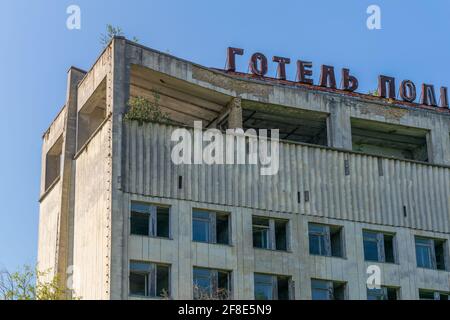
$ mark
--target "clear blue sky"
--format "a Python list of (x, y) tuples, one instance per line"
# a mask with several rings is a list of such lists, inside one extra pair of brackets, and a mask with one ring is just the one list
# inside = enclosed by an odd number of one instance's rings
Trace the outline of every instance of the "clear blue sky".
[[(72, 65), (88, 70), (102, 49), (98, 39), (108, 23), (121, 27), (129, 37), (136, 36), (142, 44), (206, 66), (223, 68), (225, 61), (225, 48), (230, 45), (246, 49), (245, 57), (238, 59), (238, 69), (245, 72), (249, 54), (260, 50), (269, 57), (275, 55), (311, 60), (315, 63), (315, 80), (319, 64), (331, 64), (337, 68), (348, 67), (360, 80), (360, 93), (375, 89), (378, 74), (393, 75), (399, 80), (410, 79), (418, 85), (422, 82), (450, 86), (450, 2), (446, 0), (419, 1), (403, 0), (241, 1), (205, 1), (77, 0), (0, 0), (0, 29), (3, 33), (0, 54), (0, 134), (1, 140), (0, 179), (0, 267), (15, 268), (21, 264), (35, 264), (37, 245), (39, 181), (40, 175), (41, 136), (64, 103), (66, 87), (66, 71)], [(371, 3), (381, 6), (382, 29), (370, 31), (366, 26), (366, 9)], [(71, 3), (81, 7), (81, 30), (67, 30), (66, 25), (66, 9)], [(288, 78), (295, 77), (295, 65), (288, 67)], [(270, 64), (269, 73), (273, 75), (275, 66)]]

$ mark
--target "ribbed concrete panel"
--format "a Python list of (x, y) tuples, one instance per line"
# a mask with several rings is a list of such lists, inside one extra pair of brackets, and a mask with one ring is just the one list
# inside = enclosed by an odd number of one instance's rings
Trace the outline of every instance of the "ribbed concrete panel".
[[(158, 124), (146, 124), (140, 125), (136, 122), (129, 122), (125, 125), (124, 176), (124, 188), (126, 192), (151, 196), (182, 199), (200, 202), (244, 207), (290, 213), (297, 213), (363, 222), (444, 232), (449, 232), (450, 200), (450, 172), (448, 168), (411, 162), (338, 151), (330, 149), (290, 143), (281, 143), (280, 148), (280, 170), (276, 176), (260, 176), (259, 165), (174, 165), (171, 160), (171, 150), (174, 143), (170, 141), (171, 133), (176, 127)], [(182, 177), (182, 184), (180, 189), (178, 177)], [(305, 200), (308, 192), (310, 201)], [(348, 160), (348, 169), (345, 168)]]

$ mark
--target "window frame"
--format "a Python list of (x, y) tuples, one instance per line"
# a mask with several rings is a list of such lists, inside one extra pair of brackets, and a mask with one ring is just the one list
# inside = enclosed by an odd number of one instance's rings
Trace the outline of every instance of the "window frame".
[[(288, 282), (288, 300), (295, 300), (295, 284), (293, 280), (292, 281), (292, 277), (293, 276), (268, 274), (255, 272), (253, 277), (254, 281), (254, 298), (256, 301), (256, 293), (257, 283), (265, 285), (269, 284), (271, 287), (271, 295), (272, 299), (268, 299), (268, 301), (273, 300), (279, 300), (279, 288), (278, 283), (280, 279), (285, 278)], [(261, 281), (256, 281), (257, 277), (266, 277), (271, 280), (265, 282)]]
[(192, 281), (193, 299), (197, 301), (195, 294), (195, 271), (198, 270), (208, 272), (209, 290), (212, 293), (220, 289), (218, 284), (219, 280), (219, 273), (223, 273), (227, 275), (228, 288), (227, 289), (228, 292), (226, 301), (233, 299), (232, 280), (232, 271), (219, 269), (209, 268), (194, 266), (192, 269)]
[[(347, 282), (340, 281), (326, 280), (322, 279), (312, 278), (311, 281), (311, 297), (314, 301), (313, 296), (315, 295), (313, 294), (315, 289), (317, 290), (326, 291), (328, 294), (328, 299), (324, 299), (327, 300), (336, 300), (335, 298), (336, 294), (335, 292), (336, 286), (343, 286), (343, 300), (348, 300), (348, 289)], [(322, 284), (325, 285), (321, 288), (317, 286), (315, 288), (314, 283), (317, 284)]]
[[(168, 264), (153, 262), (133, 260), (129, 260), (129, 272), (128, 289), (128, 293), (130, 297), (135, 297), (151, 299), (160, 299), (165, 298), (157, 293), (158, 283), (158, 267), (162, 267), (167, 268), (168, 279), (167, 280), (168, 285), (167, 289), (167, 293), (169, 297), (171, 297), (172, 287), (171, 289), (172, 284), (171, 273), (172, 269), (170, 264)], [(145, 295), (136, 294), (131, 292), (131, 279), (132, 273), (141, 275), (145, 276)], [(133, 271), (133, 264), (147, 265), (148, 269), (148, 272), (139, 271), (135, 269)]]
[[(396, 234), (387, 232), (373, 230), (367, 229), (362, 229), (363, 237), (363, 251), (364, 261), (369, 262), (375, 262), (393, 264), (398, 264), (398, 257), (396, 241)], [(377, 260), (366, 259), (365, 242), (373, 240), (375, 239), (377, 250)], [(386, 261), (386, 247), (385, 242), (386, 236), (392, 237), (393, 262)], [(365, 235), (369, 235), (369, 234), (375, 236), (371, 239), (366, 239)]]
[[(282, 219), (262, 216), (252, 215), (252, 245), (254, 249), (269, 250), (273, 251), (286, 252), (291, 252), (290, 226), (290, 219)], [(277, 249), (276, 232), (276, 225), (277, 221), (279, 223), (283, 223), (285, 228), (285, 233), (286, 249)], [(267, 235), (267, 247), (259, 247), (255, 246), (254, 235), (255, 231), (255, 227), (261, 229), (267, 230), (268, 234)], [(266, 220), (268, 223), (268, 225), (259, 224), (255, 223), (255, 220)]]
[[(416, 235), (414, 237), (416, 260), (416, 266), (419, 268), (441, 271), (448, 271), (449, 265), (448, 247), (448, 243), (447, 239), (441, 239)], [(419, 265), (418, 247), (428, 247), (429, 251), (430, 266)], [(438, 262), (436, 252), (436, 247), (439, 243), (442, 247), (443, 268), (438, 267)], [(429, 242), (426, 245), (425, 241)], [(418, 244), (418, 241), (422, 242)]]
[[(321, 256), (328, 257), (341, 258), (346, 259), (346, 255), (344, 233), (344, 227), (339, 225), (331, 225), (320, 223), (312, 222), (308, 222), (308, 238), (309, 254), (315, 256)], [(337, 231), (339, 233), (339, 237), (340, 255), (333, 255), (332, 234), (336, 234)], [(323, 238), (323, 241), (319, 239), (319, 251), (324, 253), (324, 254), (312, 252), (311, 241), (311, 237)], [(332, 229), (336, 229), (336, 232), (332, 233)], [(319, 227), (323, 230), (318, 231)], [(323, 242), (324, 246), (322, 249), (322, 243)], [(312, 230), (312, 228), (316, 228), (316, 230)]]
[[(224, 212), (207, 209), (193, 208), (191, 214), (191, 230), (192, 234), (191, 238), (193, 242), (200, 243), (214, 244), (221, 245), (232, 246), (232, 218), (230, 212)], [(228, 232), (227, 230), (228, 238), (228, 243), (221, 243), (217, 241), (217, 216), (227, 217), (228, 226)], [(208, 232), (207, 241), (195, 240), (194, 237), (194, 220), (208, 222)], [(195, 213), (200, 213), (207, 214), (209, 218), (194, 218)]]
[[(131, 201), (130, 207), (129, 222), (130, 227), (129, 233), (130, 235), (139, 236), (162, 239), (172, 239), (172, 207), (169, 205), (150, 203), (139, 201)], [(144, 214), (148, 214), (148, 234), (138, 234), (132, 233), (132, 220), (133, 212)], [(165, 209), (169, 211), (167, 213), (168, 217), (168, 237), (158, 235), (158, 209)], [(139, 205), (147, 207), (148, 211), (145, 210), (141, 211), (136, 208), (133, 209), (133, 205)]]
[[(398, 287), (383, 286), (382, 285), (380, 289), (372, 289), (366, 288), (366, 292), (367, 300), (386, 300), (384, 301), (390, 300), (389, 297), (389, 290), (395, 290), (396, 299), (394, 300), (399, 300), (399, 293), (400, 291)], [(382, 297), (382, 299), (369, 299), (369, 294), (372, 290), (372, 292), (375, 290), (381, 290), (381, 295), (379, 294), (375, 294), (372, 296), (378, 297)]]

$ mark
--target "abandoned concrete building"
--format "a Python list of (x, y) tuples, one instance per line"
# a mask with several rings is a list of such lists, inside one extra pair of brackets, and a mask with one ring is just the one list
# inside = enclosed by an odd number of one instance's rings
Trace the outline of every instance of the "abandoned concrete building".
[[(38, 261), (38, 266), (71, 288), (75, 296), (85, 299), (193, 299), (205, 294), (220, 294), (231, 299), (448, 299), (450, 292), (449, 234), (450, 228), (450, 111), (442, 108), (433, 108), (361, 94), (204, 67), (137, 44), (116, 36), (88, 72), (73, 67), (68, 70), (67, 97), (64, 106), (43, 136)], [(204, 128), (280, 129), (279, 172), (272, 176), (259, 175), (258, 165), (174, 164), (171, 160), (171, 132), (179, 126), (192, 130), (195, 120), (202, 121)], [(169, 116), (169, 122), (143, 122), (125, 119), (131, 97), (154, 98), (158, 95), (158, 108)], [(379, 266), (381, 288), (367, 289), (368, 267)]]

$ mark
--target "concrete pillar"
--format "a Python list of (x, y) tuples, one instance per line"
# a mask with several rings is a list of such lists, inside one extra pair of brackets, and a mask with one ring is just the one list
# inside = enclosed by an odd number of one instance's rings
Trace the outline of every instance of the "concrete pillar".
[(450, 129), (448, 124), (443, 122), (441, 118), (431, 130), (427, 139), (429, 162), (435, 164), (446, 165), (450, 165)]
[(67, 79), (66, 106), (67, 113), (62, 151), (63, 157), (63, 164), (61, 170), (62, 191), (61, 200), (61, 206), (58, 229), (57, 248), (58, 252), (56, 264), (56, 270), (60, 287), (65, 287), (66, 283), (68, 268), (73, 265), (74, 215), (74, 194), (75, 190), (74, 185), (75, 181), (73, 158), (76, 152), (77, 116), (77, 87), (79, 83), (84, 76), (85, 72), (72, 66), (68, 71)]
[(111, 155), (111, 212), (110, 257), (109, 298), (115, 300), (124, 299), (128, 299), (128, 261), (127, 248), (128, 234), (125, 233), (128, 214), (124, 209), (124, 204), (125, 198), (122, 192), (122, 162), (123, 158), (122, 149), (123, 142), (122, 138), (123, 126), (122, 119), (129, 99), (130, 83), (130, 66), (127, 56), (127, 42), (125, 38), (121, 37), (116, 37), (112, 42), (112, 56), (111, 69), (108, 73), (107, 86), (107, 108), (112, 112)]
[(345, 104), (340, 104), (333, 100), (329, 102), (330, 117), (329, 115), (327, 126), (328, 132), (328, 145), (331, 147), (343, 149), (352, 150), (351, 122), (350, 113), (350, 107)]
[(241, 100), (240, 96), (232, 99), (228, 106), (229, 110), (228, 121), (228, 128), (232, 129), (239, 128), (243, 128), (243, 122), (242, 113)]

